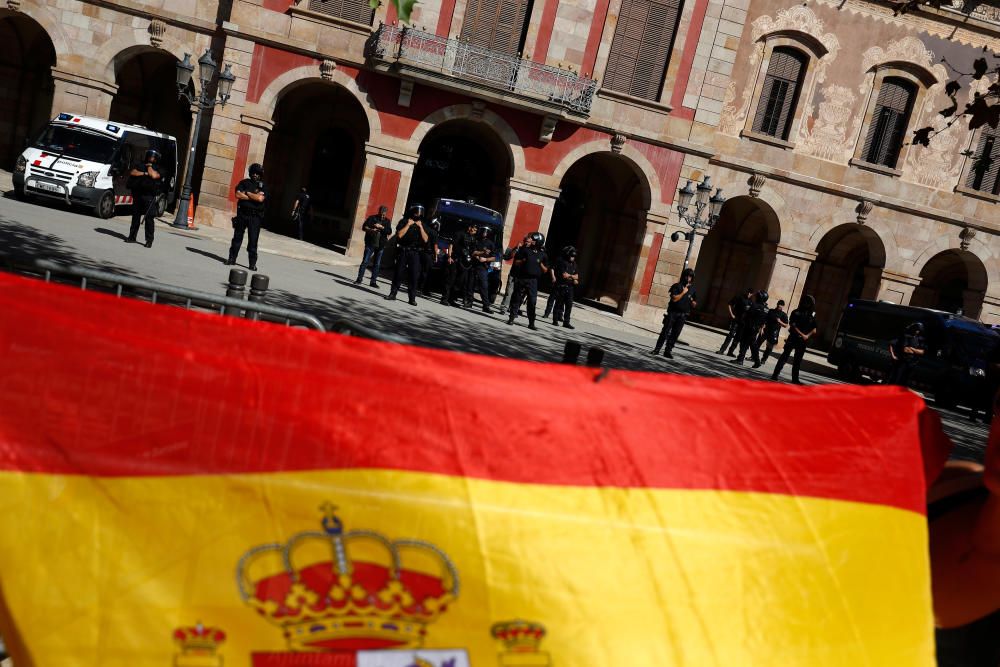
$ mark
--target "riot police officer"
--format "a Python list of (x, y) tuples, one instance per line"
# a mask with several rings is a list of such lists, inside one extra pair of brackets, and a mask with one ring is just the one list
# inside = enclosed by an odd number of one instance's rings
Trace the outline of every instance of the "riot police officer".
[(397, 242), (397, 254), (395, 270), (390, 292), (384, 299), (395, 300), (405, 272), (408, 280), (408, 293), (410, 305), (417, 305), (416, 294), (420, 272), (420, 258), (421, 250), (428, 241), (429, 236), (423, 225), (424, 207), (419, 204), (414, 204), (408, 209), (407, 213), (397, 226), (396, 236)]
[(475, 249), (478, 227), (475, 222), (470, 221), (467, 225), (466, 230), (455, 235), (449, 248), (447, 257), (445, 286), (441, 301), (443, 305), (457, 305), (455, 301), (460, 293), (466, 301), (466, 306), (471, 305), (467, 302), (471, 297), (471, 290), (467, 290), (469, 275), (469, 270), (472, 266), (472, 254)]
[(672, 350), (692, 309), (697, 306), (697, 297), (694, 286), (695, 271), (690, 268), (685, 268), (681, 274), (680, 280), (669, 289), (669, 301), (667, 310), (663, 317), (663, 326), (653, 350), (653, 355), (659, 354), (661, 347), (665, 346), (664, 357), (672, 359)]
[(927, 346), (924, 337), (924, 325), (920, 322), (913, 322), (906, 327), (902, 336), (891, 343), (889, 349), (893, 364), (890, 383), (904, 387), (908, 385), (910, 375), (917, 364), (926, 353)]
[(789, 320), (789, 333), (786, 338), (783, 351), (772, 374), (772, 380), (777, 380), (788, 358), (794, 353), (794, 358), (792, 364), (792, 383), (801, 384), (799, 380), (799, 370), (805, 352), (807, 341), (817, 331), (817, 324), (815, 314), (815, 298), (806, 294), (802, 299), (799, 307), (791, 313)]
[(420, 264), (419, 291), (426, 297), (430, 297), (430, 293), (427, 289), (427, 283), (432, 267), (436, 264), (439, 252), (438, 243), (439, 238), (440, 222), (436, 219), (429, 221), (425, 227), (428, 239), (421, 249), (420, 256)]
[(362, 261), (354, 284), (362, 284), (366, 271), (371, 263), (371, 287), (378, 287), (377, 278), (380, 273), (381, 262), (383, 254), (392, 233), (391, 222), (387, 215), (389, 207), (381, 205), (377, 214), (369, 216), (363, 223), (362, 230), (365, 234), (364, 240), (365, 247)]
[(554, 303), (553, 308), (554, 312), (553, 325), (558, 326), (561, 320), (564, 328), (574, 329), (570, 322), (573, 303), (573, 294), (574, 288), (579, 282), (578, 268), (576, 262), (577, 251), (573, 246), (567, 246), (562, 250), (560, 258), (554, 263), (555, 282), (553, 292)]
[[(503, 299), (499, 311), (501, 314), (508, 311), (517, 291), (517, 281), (519, 270), (517, 266), (512, 264), (511, 268), (508, 273), (507, 281)], [(531, 238), (531, 234), (527, 234), (516, 246), (509, 247), (505, 250), (502, 256), (503, 261), (512, 262), (516, 254), (521, 248), (526, 247), (532, 244)]]
[(136, 164), (130, 171), (128, 185), (132, 193), (133, 199), (132, 219), (129, 234), (126, 242), (135, 244), (141, 221), (145, 220), (145, 247), (151, 248), (154, 238), (157, 197), (162, 192), (162, 176), (158, 163), (161, 155), (155, 150), (147, 150), (141, 163)]
[(491, 238), (493, 229), (485, 225), (480, 230), (479, 240), (473, 253), (474, 266), (473, 270), (472, 281), (481, 298), (483, 313), (492, 314), (489, 296), (489, 267), (496, 257), (496, 248)]
[(244, 233), (248, 233), (247, 251), (250, 271), (257, 271), (258, 242), (264, 215), (266, 192), (263, 181), (264, 173), (263, 166), (255, 162), (248, 169), (249, 178), (241, 180), (234, 190), (237, 201), (237, 214), (233, 220), (234, 232), (227, 265), (235, 265), (243, 241)]
[(513, 325), (518, 313), (522, 299), (527, 301), (527, 314), (529, 322), (529, 329), (536, 330), (535, 323), (538, 280), (548, 269), (548, 261), (544, 251), (544, 236), (537, 231), (530, 234), (532, 245), (523, 247), (514, 254), (514, 266), (518, 271), (518, 277), (515, 284), (515, 295), (511, 304), (507, 324)]
[(727, 352), (728, 346), (728, 356), (736, 356), (735, 350), (738, 345), (741, 338), (741, 325), (743, 316), (750, 306), (753, 292), (753, 288), (748, 288), (745, 292), (734, 296), (728, 303), (728, 308), (730, 316), (730, 320), (726, 338), (717, 353), (723, 354)]
[(774, 308), (768, 312), (767, 317), (763, 331), (755, 343), (758, 351), (762, 345), (765, 346), (764, 352), (760, 359), (761, 365), (766, 363), (779, 339), (781, 329), (788, 328), (788, 315), (784, 312), (785, 300), (779, 300)]
[(739, 352), (739, 356), (730, 362), (742, 365), (749, 349), (753, 362), (753, 368), (760, 368), (761, 362), (756, 342), (764, 328), (769, 310), (767, 306), (768, 294), (766, 290), (760, 290), (754, 295), (753, 302), (744, 314), (740, 334), (741, 334)]

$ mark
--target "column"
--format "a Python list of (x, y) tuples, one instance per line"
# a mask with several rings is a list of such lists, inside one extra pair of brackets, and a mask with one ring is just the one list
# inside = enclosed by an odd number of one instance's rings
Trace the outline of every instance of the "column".
[(883, 270), (881, 284), (879, 292), (880, 298), (889, 302), (901, 305), (907, 305), (911, 303), (915, 291), (919, 288), (921, 280), (919, 277), (915, 277), (886, 270)]
[[(530, 232), (538, 231), (547, 235), (555, 204), (560, 193), (560, 189), (531, 183), (511, 177), (508, 182), (508, 202), (504, 228), (503, 243), (504, 248), (514, 245)], [(505, 282), (510, 268), (509, 262), (503, 266), (501, 279)]]
[(775, 248), (775, 257), (774, 266), (768, 288), (771, 302), (775, 303), (780, 299), (784, 299), (788, 305), (788, 311), (798, 307), (810, 268), (817, 256), (815, 252), (800, 250), (779, 244)]
[[(388, 215), (392, 221), (402, 215), (406, 205), (414, 169), (419, 157), (417, 153), (389, 147), (365, 143), (365, 164), (351, 236), (348, 243), (347, 256), (362, 256), (365, 236), (359, 231), (366, 217), (375, 213), (382, 204), (389, 208)], [(425, 206), (429, 206), (431, 202), (422, 202)]]
[[(669, 217), (664, 213), (642, 211), (637, 213), (641, 218), (643, 223), (643, 238), (633, 277), (623, 315), (626, 319), (652, 322), (666, 305), (668, 291), (673, 278), (671, 271), (673, 257), (669, 247)], [(683, 251), (680, 255), (680, 262), (683, 263)], [(681, 269), (677, 269), (678, 276)]]
[(109, 116), (113, 99), (118, 89), (115, 83), (76, 74), (53, 67), (51, 71), (54, 80), (53, 113), (65, 112), (104, 118)]

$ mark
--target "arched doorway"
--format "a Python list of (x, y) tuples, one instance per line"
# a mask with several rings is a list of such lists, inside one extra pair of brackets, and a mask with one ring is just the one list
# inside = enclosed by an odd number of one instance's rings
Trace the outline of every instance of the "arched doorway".
[(730, 199), (724, 204), (718, 221), (705, 237), (698, 255), (696, 270), (696, 288), (701, 300), (698, 307), (701, 321), (716, 325), (725, 325), (729, 319), (727, 305), (733, 296), (746, 290), (766, 288), (769, 284), (775, 261), (777, 245), (780, 239), (780, 226), (776, 215), (769, 205), (757, 198), (739, 196)]
[(810, 343), (824, 348), (831, 342), (842, 312), (848, 301), (855, 298), (874, 299), (878, 297), (886, 257), (884, 244), (873, 230), (862, 225), (848, 223), (836, 227), (825, 234), (818, 244), (817, 256), (809, 270), (803, 292), (815, 298), (819, 325), (818, 334)]
[(554, 209), (547, 240), (547, 252), (555, 258), (567, 244), (577, 247), (580, 280), (577, 297), (610, 307), (621, 314), (626, 306), (642, 245), (646, 212), (651, 204), (649, 186), (644, 176), (624, 157), (608, 152), (588, 155), (572, 165), (560, 183), (561, 192)]
[(275, 125), (268, 138), (263, 167), (271, 188), (268, 204), (267, 228), (279, 233), (297, 237), (298, 231), (290, 216), (294, 201), (302, 186), (308, 187), (312, 204), (312, 224), (305, 232), (308, 241), (329, 247), (346, 247), (349, 239), (364, 169), (364, 145), (369, 139), (368, 120), (359, 102), (343, 87), (332, 83), (312, 81), (289, 90), (279, 100), (273, 118)]
[(961, 312), (965, 315), (974, 319), (979, 317), (986, 292), (988, 280), (985, 268), (981, 260), (971, 252), (954, 249), (944, 251), (933, 256), (924, 266), (920, 273), (921, 283), (914, 291), (909, 305), (931, 308), (954, 313)]
[(414, 171), (407, 202), (419, 202), (430, 208), (436, 199), (443, 198), (470, 201), (505, 214), (507, 202), (507, 182), (513, 172), (513, 162), (509, 147), (487, 124), (463, 119), (443, 123), (432, 129), (421, 142), (418, 162)]
[[(0, 165), (9, 170), (25, 147), (27, 140), (33, 139), (51, 117), (54, 88), (51, 69), (56, 63), (56, 53), (52, 42), (45, 30), (36, 22), (22, 13), (0, 17)], [(81, 110), (66, 109), (71, 113)]]

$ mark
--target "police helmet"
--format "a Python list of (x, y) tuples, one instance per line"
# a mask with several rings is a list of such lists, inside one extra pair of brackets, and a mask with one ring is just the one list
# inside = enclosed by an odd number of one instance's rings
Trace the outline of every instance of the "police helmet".
[(432, 229), (436, 231), (440, 231), (440, 222), (439, 220), (435, 218), (435, 219), (431, 220), (429, 224), (429, 225)]
[(767, 291), (762, 289), (758, 291), (756, 295), (758, 303), (764, 304), (768, 301), (769, 295)]
[(161, 155), (156, 149), (150, 149), (146, 151), (144, 158), (145, 162), (150, 162), (154, 161), (157, 162), (161, 160)]
[(545, 242), (545, 238), (543, 234), (537, 231), (533, 232), (529, 235), (532, 240), (536, 246), (543, 246)]
[(907, 328), (908, 332), (912, 334), (922, 334), (924, 331), (924, 326), (922, 322), (917, 321), (910, 324)]
[(784, 300), (780, 300), (777, 302), (777, 306), (780, 307), (785, 306), (786, 304)]
[(564, 247), (562, 251), (563, 256), (570, 257), (576, 257), (577, 252), (574, 246), (570, 245)]
[(811, 312), (814, 311), (816, 302), (814, 298), (810, 295), (804, 295), (800, 303), (800, 308), (805, 309)]
[(248, 172), (250, 177), (253, 178), (258, 176), (263, 179), (264, 173), (263, 166), (259, 163), (254, 163), (250, 165)]
[(483, 225), (480, 229), (480, 234), (482, 238), (487, 239), (491, 237), (493, 233), (492, 228), (487, 225)]
[(693, 280), (695, 276), (695, 272), (693, 268), (686, 268), (682, 271), (681, 278), (689, 278)]
[(416, 220), (421, 220), (424, 216), (425, 211), (425, 207), (421, 204), (412, 204), (408, 210), (407, 214), (409, 218)]

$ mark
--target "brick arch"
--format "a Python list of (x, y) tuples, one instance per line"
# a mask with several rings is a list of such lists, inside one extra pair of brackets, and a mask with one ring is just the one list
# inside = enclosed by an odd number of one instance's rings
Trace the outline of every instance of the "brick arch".
[(256, 105), (248, 105), (245, 110), (248, 114), (267, 119), (272, 119), (278, 104), (283, 97), (294, 89), (305, 85), (318, 83), (338, 86), (346, 90), (356, 99), (368, 120), (369, 136), (374, 137), (381, 133), (381, 123), (373, 101), (368, 94), (362, 91), (354, 78), (338, 68), (334, 69), (329, 80), (319, 77), (319, 64), (298, 67), (287, 71), (275, 78), (262, 93)]
[(513, 175), (523, 174), (525, 170), (525, 158), (520, 139), (514, 129), (500, 116), (489, 109), (485, 109), (477, 116), (471, 104), (458, 104), (439, 109), (426, 116), (419, 124), (410, 137), (409, 142), (412, 150), (418, 153), (421, 144), (431, 130), (440, 125), (453, 120), (472, 120), (482, 122), (490, 127), (507, 147), (509, 157), (513, 166)]
[(56, 54), (56, 68), (66, 64), (61, 60), (72, 53), (68, 40), (62, 28), (60, 21), (54, 16), (49, 8), (40, 0), (24, 0), (20, 11), (14, 11), (6, 9), (0, 9), (0, 19), (9, 17), (24, 16), (33, 20), (40, 26), (47, 35), (52, 43)]
[(156, 47), (149, 44), (150, 36), (146, 28), (137, 28), (128, 33), (121, 34), (105, 43), (89, 58), (93, 66), (93, 71), (103, 71), (106, 82), (116, 83), (116, 65), (124, 59), (146, 52), (157, 52), (167, 54), (181, 61), (186, 53), (191, 53), (196, 69), (193, 77), (197, 78), (197, 59), (201, 54), (192, 52), (197, 50), (194, 43), (181, 41), (168, 30), (162, 37), (163, 47)]
[[(644, 204), (647, 210), (655, 209), (658, 202), (663, 202), (659, 178), (655, 169), (646, 157), (635, 148), (626, 143), (617, 155), (625, 161), (636, 173), (644, 189)], [(615, 154), (610, 149), (610, 137), (606, 140), (596, 140), (580, 145), (568, 153), (553, 170), (551, 181), (554, 187), (558, 188), (566, 174), (572, 166), (587, 156), (602, 153)]]

